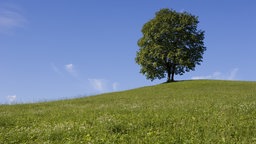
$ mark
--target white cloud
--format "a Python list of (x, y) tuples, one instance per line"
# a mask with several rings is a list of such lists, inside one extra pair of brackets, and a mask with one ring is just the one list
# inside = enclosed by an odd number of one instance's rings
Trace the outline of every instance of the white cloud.
[(205, 76), (195, 76), (191, 78), (193, 79), (222, 79), (222, 77), (223, 77), (221, 72), (214, 72), (213, 74)]
[(117, 91), (119, 86), (119, 83), (118, 82), (114, 82), (112, 85), (112, 87), (113, 91)]
[(113, 82), (113, 83), (105, 79), (88, 79), (90, 84), (90, 86), (93, 90), (94, 91), (97, 93), (102, 93), (106, 92), (117, 91), (120, 84), (117, 82)]
[(11, 104), (16, 102), (17, 96), (15, 95), (10, 95), (8, 96), (7, 97), (8, 103)]
[[(64, 70), (72, 76), (77, 79), (78, 79), (77, 70), (75, 68), (74, 64), (71, 63), (69, 64), (64, 65)], [(64, 73), (62, 72), (64, 72), (62, 68), (61, 69), (57, 67), (54, 63), (51, 63), (51, 67), (54, 72), (60, 76), (64, 76)]]
[(95, 91), (96, 89), (96, 91), (101, 93), (106, 91), (107, 89), (106, 84), (106, 80), (102, 79), (89, 79), (90, 84), (93, 88)]
[(238, 72), (240, 70), (237, 68), (235, 68), (231, 70), (231, 72), (224, 74), (220, 72), (217, 71), (210, 75), (204, 76), (195, 76), (190, 79), (214, 79), (229, 80), (235, 80)]
[(77, 70), (76, 72), (75, 68), (73, 64), (69, 64), (65, 65), (65, 67), (66, 71), (72, 75), (72, 76), (77, 77)]
[(240, 69), (237, 68), (233, 69), (230, 73), (228, 77), (229, 80), (234, 80), (235, 79), (237, 74), (239, 70)]
[(74, 67), (73, 64), (67, 64), (66, 66), (65, 64), (65, 69), (70, 73), (72, 73), (74, 71)]
[(185, 9), (180, 9), (179, 13), (180, 12), (181, 13), (185, 12)]
[(27, 21), (23, 15), (20, 9), (14, 6), (9, 5), (5, 5), (0, 7), (0, 33), (8, 33), (12, 31), (12, 29), (19, 27), (23, 27)]
[(194, 80), (205, 79), (211, 79), (211, 78), (210, 74), (209, 76), (194, 76), (190, 79)]

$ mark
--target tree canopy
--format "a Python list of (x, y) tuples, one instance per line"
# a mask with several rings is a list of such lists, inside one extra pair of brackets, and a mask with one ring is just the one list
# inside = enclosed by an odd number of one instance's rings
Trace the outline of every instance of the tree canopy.
[(200, 64), (202, 61), (204, 52), (206, 49), (203, 42), (204, 38), (204, 31), (197, 29), (198, 22), (198, 17), (186, 12), (177, 12), (173, 10), (167, 9), (162, 9), (156, 13), (155, 17), (146, 23), (144, 25), (142, 29), (143, 36), (138, 40), (139, 51), (137, 53), (135, 60), (139, 64), (141, 68), (140, 73), (144, 74), (146, 78), (152, 81), (158, 78), (159, 79), (165, 78), (167, 75), (167, 82), (174, 81), (174, 75), (181, 75), (191, 70), (195, 70), (195, 66)]

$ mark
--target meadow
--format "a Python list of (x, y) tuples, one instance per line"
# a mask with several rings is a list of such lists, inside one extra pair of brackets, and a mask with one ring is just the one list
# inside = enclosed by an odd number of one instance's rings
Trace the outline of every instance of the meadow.
[(256, 82), (227, 81), (211, 80), (193, 80), (162, 84), (124, 91), (104, 94), (88, 97), (50, 102), (46, 102), (31, 104), (0, 105), (0, 144), (29, 143), (27, 144), (42, 143), (46, 144), (55, 143), (72, 143), (76, 144), (80, 143), (91, 144), (126, 143), (129, 144), (138, 143), (145, 144), (188, 143), (193, 143), (197, 144), (202, 143), (246, 143), (251, 144), (256, 143)]

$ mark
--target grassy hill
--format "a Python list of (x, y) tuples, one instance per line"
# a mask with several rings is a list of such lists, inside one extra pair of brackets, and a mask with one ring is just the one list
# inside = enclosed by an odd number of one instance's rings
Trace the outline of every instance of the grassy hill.
[(4, 105), (0, 106), (0, 143), (98, 143), (104, 144), (109, 143), (153, 143), (151, 144), (161, 143), (256, 143), (256, 82), (215, 81), (201, 80), (197, 81), (184, 81), (140, 88), (126, 91), (106, 94), (90, 97), (68, 100), (31, 104), (9, 105)]

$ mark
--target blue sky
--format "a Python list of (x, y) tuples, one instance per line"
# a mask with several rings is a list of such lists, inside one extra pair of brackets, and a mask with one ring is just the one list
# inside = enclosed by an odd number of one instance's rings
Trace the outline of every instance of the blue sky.
[(182, 76), (176, 76), (175, 80), (206, 79), (216, 79), (237, 80), (256, 81), (255, 69), (256, 37), (256, 1), (252, 0), (216, 0), (212, 1), (198, 0), (189, 1), (183, 0), (150, 0), (142, 0), (138, 1), (134, 0), (127, 1), (113, 0), (106, 1), (100, 0), (46, 0), (42, 1), (26, 0), (14, 0), (10, 1), (0, 0), (0, 103), (4, 104), (13, 103), (23, 103), (53, 100), (65, 98), (71, 98), (86, 95), (130, 89), (143, 86), (158, 84), (166, 81), (166, 79), (158, 80), (151, 82), (139, 73), (139, 67), (134, 60), (138, 49), (137, 42), (142, 35), (141, 30), (142, 26), (154, 16), (155, 12), (163, 8), (171, 8), (179, 12), (186, 11), (198, 16), (200, 21), (199, 29), (205, 30), (205, 46), (208, 48), (204, 55), (204, 61), (201, 66), (197, 66), (195, 71), (187, 73)]

